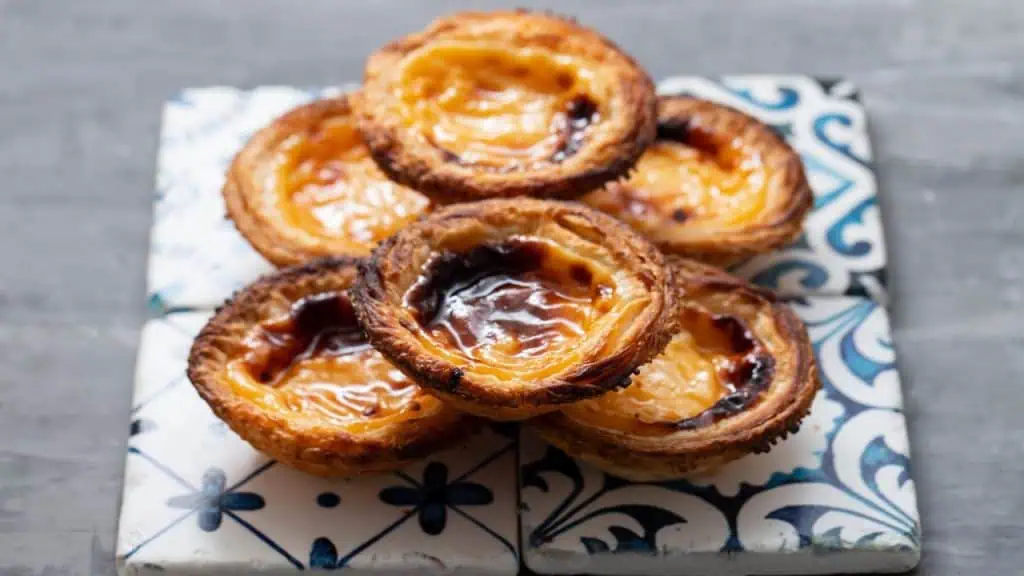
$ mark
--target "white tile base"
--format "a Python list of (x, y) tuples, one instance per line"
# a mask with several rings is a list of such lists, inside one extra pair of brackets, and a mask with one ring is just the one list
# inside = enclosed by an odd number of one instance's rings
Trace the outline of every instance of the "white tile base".
[[(349, 480), (320, 480), (266, 460), (215, 418), (184, 377), (184, 361), (193, 336), (205, 320), (206, 313), (179, 313), (149, 323), (143, 331), (117, 555), (122, 574), (211, 574), (291, 572), (301, 568), (340, 568), (364, 574), (440, 573), (515, 574), (521, 555), (529, 568), (541, 574), (808, 574), (907, 570), (918, 562), (920, 533), (899, 384), (885, 310), (867, 299), (815, 298), (792, 303), (808, 326), (825, 383), (801, 429), (767, 453), (748, 456), (704, 477), (665, 483), (627, 483), (573, 460), (525, 432), (518, 449), (523, 489), (516, 494), (516, 441), (506, 425), (487, 432), (462, 450), (452, 450), (397, 474)], [(523, 553), (519, 552), (516, 511), (519, 499)], [(424, 483), (444, 490), (423, 491)]]
[[(816, 200), (803, 235), (794, 245), (739, 265), (733, 271), (789, 297), (808, 324), (826, 383), (802, 429), (768, 454), (748, 456), (703, 479), (657, 484), (628, 484), (576, 463), (527, 434), (519, 445), (504, 426), (475, 439), (465, 450), (445, 453), (397, 474), (351, 480), (321, 480), (268, 461), (216, 420), (184, 377), (185, 356), (207, 313), (176, 311), (213, 309), (236, 290), (272, 269), (225, 219), (220, 190), (226, 165), (251, 133), (294, 105), (345, 89), (259, 88), (248, 92), (223, 87), (187, 90), (165, 107), (148, 278), (148, 303), (162, 317), (145, 326), (140, 349), (117, 557), (120, 573), (212, 576), (291, 573), (299, 569), (341, 569), (366, 574), (515, 574), (522, 556), (528, 568), (548, 574), (806, 574), (907, 570), (920, 555), (920, 534), (900, 394), (887, 318), (878, 303), (886, 300), (886, 258), (864, 112), (851, 85), (799, 76), (742, 76), (715, 81), (692, 77), (668, 78), (658, 86), (663, 93), (691, 93), (735, 106), (772, 124), (802, 155)], [(517, 459), (525, 486), (516, 491)]]

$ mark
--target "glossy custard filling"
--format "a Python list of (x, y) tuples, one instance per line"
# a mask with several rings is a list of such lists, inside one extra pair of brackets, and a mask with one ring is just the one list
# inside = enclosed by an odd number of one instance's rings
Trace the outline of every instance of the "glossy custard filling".
[(685, 430), (703, 427), (743, 410), (755, 402), (759, 395), (770, 383), (774, 365), (773, 359), (741, 321), (731, 316), (713, 315), (696, 308), (686, 307), (681, 314), (681, 330), (658, 357), (641, 368), (628, 387), (567, 407), (563, 412), (572, 419), (592, 426), (640, 434), (660, 435), (665, 433), (666, 427)]
[(498, 170), (524, 168), (540, 164), (561, 162), (578, 151), (593, 126), (601, 121), (600, 99), (594, 97), (598, 87), (594, 74), (575, 58), (536, 48), (514, 49), (493, 44), (464, 42), (431, 43), (413, 52), (404, 60), (396, 91), (407, 125), (440, 150), (448, 161)]
[(525, 237), (513, 237), (499, 244), (479, 246), (463, 253), (443, 253), (429, 262), (419, 280), (406, 294), (405, 305), (412, 311), (422, 330), (421, 339), (428, 348), (458, 365), (465, 365), (471, 361), (483, 365), (482, 371), (498, 375), (542, 377), (559, 371), (578, 357), (578, 345), (598, 319), (614, 305), (616, 296), (611, 279), (604, 271), (544, 240)]
[(278, 411), (299, 417), (325, 421), (355, 431), (365, 431), (420, 414), (439, 405), (438, 401), (428, 396), (369, 345), (357, 324), (349, 299), (344, 294), (332, 292), (308, 296), (295, 303), (287, 315), (260, 324), (250, 332), (244, 343), (246, 353), (228, 364), (227, 377), (234, 393), (266, 410)]
[(624, 220), (642, 232), (657, 234), (660, 229), (685, 227), (693, 230), (740, 227), (757, 222), (759, 215), (767, 209), (769, 174), (761, 159), (759, 152), (746, 145), (740, 138), (714, 134), (696, 125), (671, 129), (663, 124), (659, 129), (659, 139), (647, 149), (638, 162), (636, 169), (624, 185), (596, 191), (586, 196), (584, 201), (594, 207)]
[(272, 186), (267, 187), (273, 196), (271, 201), (277, 212), (289, 227), (296, 228), (315, 238), (329, 241), (357, 254), (367, 253), (378, 242), (390, 236), (429, 210), (429, 200), (414, 190), (392, 183), (375, 164), (349, 117), (334, 117), (323, 122), (314, 130), (293, 135), (284, 141), (276, 152)]

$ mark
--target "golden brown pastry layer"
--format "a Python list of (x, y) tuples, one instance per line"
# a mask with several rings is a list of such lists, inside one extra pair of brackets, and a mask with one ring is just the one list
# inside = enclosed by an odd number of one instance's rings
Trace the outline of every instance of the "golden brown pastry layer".
[(670, 263), (676, 300), (674, 336), (661, 354), (638, 370), (628, 387), (568, 406), (529, 422), (543, 438), (568, 453), (621, 477), (641, 481), (676, 478), (711, 469), (751, 452), (767, 451), (773, 443), (798, 427), (820, 386), (812, 349), (804, 326), (787, 306), (775, 300), (771, 294), (723, 272), (693, 261), (671, 258)]
[(318, 257), (336, 255), (366, 256), (375, 245), (429, 210), (430, 202), (424, 195), (389, 180), (372, 159), (357, 130), (355, 118), (351, 114), (347, 96), (313, 102), (294, 109), (255, 134), (235, 158), (228, 172), (223, 192), (229, 216), (249, 242), (265, 257), (278, 266), (297, 264)]
[(655, 135), (656, 111), (654, 87), (647, 73), (608, 39), (568, 19), (541, 13), (512, 11), (484, 13), (468, 12), (438, 19), (423, 31), (403, 37), (372, 54), (366, 65), (364, 87), (355, 105), (364, 137), (382, 169), (397, 181), (420, 190), (443, 203), (522, 195), (565, 198), (578, 196), (626, 173)]
[(727, 265), (785, 245), (800, 234), (804, 218), (812, 207), (813, 198), (798, 154), (765, 124), (735, 109), (708, 101), (686, 96), (666, 96), (659, 99), (658, 138), (646, 151), (627, 180), (613, 183), (584, 197), (585, 203), (625, 221), (644, 234), (665, 252), (694, 258), (717, 265)]
[(200, 395), (233, 430), (259, 450), (287, 465), (322, 476), (342, 476), (394, 470), (437, 450), (460, 442), (478, 427), (476, 419), (460, 413), (425, 392), (369, 345), (356, 319), (347, 293), (356, 276), (357, 260), (338, 258), (317, 261), (263, 278), (236, 295), (214, 315), (195, 340), (189, 358), (188, 375)]
[(660, 253), (624, 224), (580, 204), (525, 199), (493, 200), (447, 207), (407, 228), (380, 246), (363, 268), (352, 294), (357, 314), (373, 345), (400, 369), (447, 402), (463, 410), (501, 420), (520, 419), (556, 409), (560, 405), (599, 395), (624, 383), (635, 368), (658, 353), (667, 341), (668, 275)]

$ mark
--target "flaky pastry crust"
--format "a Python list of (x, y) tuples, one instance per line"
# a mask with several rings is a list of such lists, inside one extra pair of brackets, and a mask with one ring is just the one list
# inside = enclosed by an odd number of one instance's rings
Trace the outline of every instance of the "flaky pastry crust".
[[(767, 125), (743, 112), (721, 104), (689, 96), (661, 96), (658, 102), (658, 138), (641, 159), (628, 179), (615, 182), (584, 197), (585, 203), (623, 219), (642, 232), (664, 252), (696, 259), (724, 267), (780, 247), (792, 241), (801, 233), (803, 222), (813, 205), (813, 196), (799, 155)], [(655, 161), (648, 162), (662, 147), (681, 144), (707, 159), (716, 157), (729, 178), (759, 188), (756, 209), (748, 203), (737, 208), (750, 214), (738, 219), (727, 210), (710, 218), (700, 213), (701, 207), (689, 206), (684, 186), (693, 184), (680, 182), (678, 192), (668, 194), (644, 192), (644, 171), (657, 165)], [(727, 184), (719, 182), (700, 182), (698, 194), (708, 194), (707, 189)], [(672, 181), (669, 174), (667, 184), (661, 185), (668, 189)]]
[[(228, 215), (240, 232), (260, 254), (277, 266), (288, 266), (327, 256), (366, 256), (379, 241), (429, 210), (430, 201), (418, 193), (390, 181), (372, 162), (356, 131), (348, 96), (343, 95), (302, 105), (283, 115), (253, 135), (231, 162), (222, 191)], [(309, 173), (300, 175), (307, 187), (306, 196), (322, 198), (306, 200), (307, 220), (312, 221), (312, 229), (306, 229), (287, 215), (291, 201), (280, 198), (299, 191), (281, 190), (287, 180), (303, 170)], [(341, 229), (326, 232), (313, 214), (326, 208), (328, 215), (322, 219)], [(331, 133), (333, 123), (352, 123), (352, 136), (347, 136), (343, 125), (340, 137)], [(300, 158), (281, 160), (290, 150)], [(344, 186), (342, 191), (331, 191), (331, 186)], [(331, 155), (333, 145), (344, 147)], [(315, 150), (297, 151), (301, 145)], [(332, 144), (331, 137), (341, 141)]]
[[(360, 322), (375, 347), (390, 361), (438, 397), (463, 410), (498, 420), (518, 420), (553, 410), (560, 405), (599, 395), (624, 384), (634, 369), (661, 351), (670, 336), (666, 311), (674, 305), (668, 286), (668, 274), (662, 255), (643, 238), (615, 219), (576, 203), (521, 198), (499, 199), (450, 206), (437, 212), (382, 243), (360, 270), (360, 277), (353, 290), (353, 302)], [(558, 271), (579, 266), (590, 268), (583, 283), (604, 283), (603, 312), (582, 330), (580, 339), (554, 352), (511, 362), (511, 367), (480, 360), (434, 338), (409, 303), (409, 295), (423, 280), (425, 271), (445, 255), (470, 253), (482, 246), (491, 246), (518, 239), (540, 243), (554, 254), (567, 254), (564, 261), (551, 265)]]
[[(707, 471), (752, 452), (767, 452), (774, 443), (797, 430), (820, 386), (812, 348), (803, 324), (788, 307), (770, 294), (724, 272), (696, 262), (673, 257), (669, 259), (677, 301), (682, 303), (678, 310), (688, 307), (739, 319), (771, 355), (771, 379), (750, 404), (736, 410), (724, 410), (721, 417), (707, 418), (714, 413), (709, 410), (683, 422), (647, 422), (630, 431), (617, 426), (597, 426), (574, 415), (575, 406), (539, 417), (528, 424), (546, 440), (571, 455), (621, 477), (637, 481), (650, 481), (677, 478)], [(615, 414), (620, 418), (638, 418), (632, 414)], [(635, 379), (631, 386), (644, 386)]]
[(239, 292), (215, 313), (195, 339), (189, 356), (187, 373), (196, 390), (218, 417), (258, 450), (287, 465), (319, 476), (347, 476), (395, 470), (436, 451), (462, 443), (479, 428), (479, 420), (456, 411), (419, 390), (413, 398), (418, 403), (414, 414), (370, 428), (356, 430), (313, 413), (268, 409), (238, 394), (225, 376), (229, 363), (237, 360), (247, 352), (246, 338), (263, 322), (287, 314), (295, 303), (310, 295), (347, 291), (355, 279), (358, 259), (338, 257), (319, 260), (266, 276)]
[[(364, 137), (382, 169), (391, 177), (444, 203), (526, 195), (553, 198), (573, 198), (625, 174), (655, 136), (656, 100), (653, 82), (640, 66), (607, 38), (566, 18), (543, 13), (520, 11), (500, 11), (487, 13), (468, 12), (440, 18), (425, 29), (392, 42), (370, 56), (365, 69), (364, 87), (355, 103)], [(561, 66), (569, 71), (563, 86), (565, 94), (578, 96), (558, 122), (564, 137), (555, 153), (526, 162), (489, 164), (448, 150), (423, 131), (433, 130), (437, 123), (432, 121), (422, 130), (410, 127), (411, 107), (399, 95), (409, 63), (430, 50), (446, 51), (452, 46), (467, 52), (491, 51), (522, 60), (516, 73), (529, 74), (531, 67)], [(466, 64), (471, 73), (486, 74), (483, 93), (489, 91), (500, 60), (483, 58), (480, 64)], [(435, 101), (446, 95), (429, 93), (414, 102)], [(578, 135), (571, 130), (580, 121)], [(489, 113), (492, 123), (497, 114)], [(472, 91), (476, 98), (482, 91)]]

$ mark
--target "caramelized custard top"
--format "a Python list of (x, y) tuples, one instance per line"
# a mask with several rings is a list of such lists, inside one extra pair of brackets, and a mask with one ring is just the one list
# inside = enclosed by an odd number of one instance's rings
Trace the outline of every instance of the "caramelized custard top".
[(681, 330), (658, 357), (641, 368), (628, 387), (566, 407), (563, 412), (570, 418), (596, 427), (614, 429), (636, 434), (660, 435), (666, 433), (666, 428), (687, 430), (710, 425), (718, 420), (746, 409), (770, 383), (774, 366), (773, 360), (762, 345), (740, 320), (730, 316), (712, 315), (698, 308), (684, 307), (680, 319)]
[(642, 232), (657, 236), (659, 230), (677, 228), (696, 230), (740, 227), (755, 222), (767, 208), (769, 175), (757, 150), (751, 148), (736, 136), (711, 133), (697, 125), (669, 127), (663, 124), (659, 129), (659, 139), (645, 151), (632, 175), (623, 185), (595, 191), (584, 197), (585, 203), (623, 220)]
[(596, 78), (578, 59), (537, 48), (516, 49), (489, 43), (451, 41), (430, 44), (413, 52), (405, 59), (396, 91), (403, 108), (405, 123), (442, 152), (448, 161), (500, 171), (527, 168), (541, 164), (561, 162), (578, 151), (592, 126), (601, 121), (601, 111), (593, 96), (598, 88)]
[(289, 314), (263, 323), (254, 328), (245, 340), (245, 354), (227, 364), (227, 376), (234, 393), (266, 409), (285, 412), (295, 416), (317, 418), (358, 431), (366, 431), (394, 421), (417, 415), (439, 402), (424, 393), (369, 345), (357, 324), (348, 297), (341, 293), (329, 292), (305, 297), (294, 304)]
[(327, 119), (314, 130), (292, 135), (277, 149), (271, 185), (266, 188), (273, 197), (269, 200), (278, 215), (286, 224), (349, 254), (364, 255), (375, 245), (429, 210), (429, 200), (420, 193), (392, 182), (377, 167), (360, 137), (351, 118), (346, 116)]
[(536, 238), (513, 237), (500, 244), (479, 246), (465, 253), (443, 253), (429, 262), (419, 281), (406, 293), (405, 302), (420, 324), (424, 343), (461, 365), (475, 360), (494, 370), (539, 369), (537, 376), (553, 373), (572, 360), (573, 350), (595, 321), (614, 304), (615, 291), (603, 274), (549, 242)]

